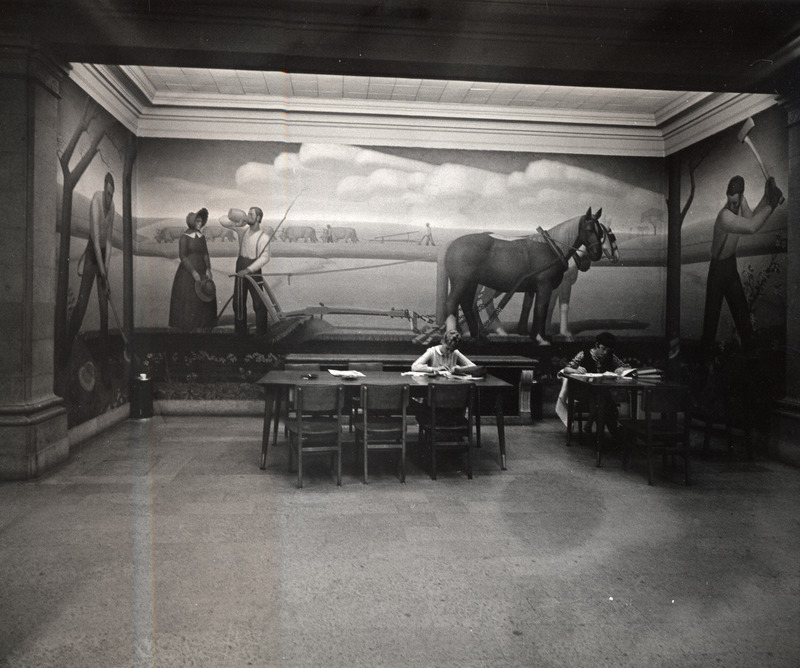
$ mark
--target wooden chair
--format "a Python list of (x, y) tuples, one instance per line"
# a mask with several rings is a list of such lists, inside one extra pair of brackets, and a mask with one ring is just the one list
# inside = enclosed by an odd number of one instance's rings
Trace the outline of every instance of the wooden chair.
[(289, 471), (292, 466), (292, 455), (296, 454), (297, 461), (298, 487), (303, 488), (303, 454), (334, 454), (336, 462), (337, 485), (341, 485), (342, 433), (342, 414), (344, 390), (343, 386), (320, 386), (298, 386), (295, 390), (295, 403), (296, 415), (293, 419), (287, 420), (290, 450), (289, 457)]
[[(276, 394), (275, 415), (273, 433), (273, 442), (277, 443), (278, 423), (281, 416), (282, 405), (285, 406), (286, 413), (284, 427), (284, 437), (288, 436), (288, 421), (294, 417), (294, 389), (290, 387), (283, 392), (279, 391)], [(294, 371), (298, 372), (298, 377), (304, 373), (319, 373), (321, 370), (321, 364), (305, 363), (284, 363), (284, 371)]]
[(648, 484), (653, 485), (653, 456), (658, 453), (662, 453), (662, 465), (666, 465), (668, 456), (673, 462), (676, 456), (682, 457), (684, 462), (684, 481), (687, 486), (690, 482), (690, 442), (691, 408), (688, 387), (655, 387), (641, 389), (641, 410), (644, 418), (638, 419), (634, 416), (621, 422), (624, 452), (623, 457), (623, 468), (628, 469), (632, 449), (639, 447), (645, 450), (648, 462)]
[[(353, 432), (353, 428), (360, 405), (360, 396), (346, 395), (345, 399), (346, 403), (345, 405), (346, 409), (349, 414), (349, 431)], [(348, 369), (367, 374), (371, 372), (383, 372), (383, 364), (380, 362), (348, 362)]]
[[(584, 433), (584, 421), (588, 420), (591, 413), (591, 397), (589, 391), (577, 383), (572, 382), (569, 387), (569, 392), (574, 394), (572, 421), (568, 426), (567, 445), (571, 445), (572, 433), (572, 427), (577, 422), (578, 435), (579, 441), (583, 442)], [(587, 433), (591, 433), (591, 429), (589, 429)]]
[(446, 384), (442, 383), (431, 383), (428, 387), (427, 402), (422, 406), (417, 415), (417, 421), (419, 425), (419, 443), (425, 442), (430, 450), (431, 462), (431, 479), (437, 480), (437, 451), (447, 449), (467, 450), (467, 477), (472, 480), (472, 457), (474, 414), (474, 399), (475, 389), (473, 383)]
[(407, 415), (409, 389), (407, 385), (372, 385), (366, 384), (361, 386), (360, 398), (361, 414), (355, 425), (356, 450), (362, 444), (363, 468), (363, 482), (368, 484), (368, 455), (371, 450), (392, 450), (400, 452), (400, 481), (405, 482), (405, 470)]

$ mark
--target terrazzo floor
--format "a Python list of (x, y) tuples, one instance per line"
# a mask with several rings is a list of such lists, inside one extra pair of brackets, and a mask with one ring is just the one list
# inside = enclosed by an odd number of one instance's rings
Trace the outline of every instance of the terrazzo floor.
[(150, 420), (125, 422), (83, 444), (64, 467), (35, 482), (0, 484), (0, 666), (39, 667), (215, 666), (593, 666), (755, 667), (800, 665), (800, 470), (766, 460), (745, 461), (725, 456), (720, 446), (709, 459), (694, 461), (692, 487), (662, 476), (649, 488), (643, 461), (623, 472), (618, 453), (610, 452), (599, 469), (588, 445), (564, 446), (563, 427), (555, 420), (508, 428), (508, 471), (500, 471), (494, 429), (487, 426), (471, 482), (456, 459), (444, 461), (436, 482), (412, 459), (404, 486), (396, 479), (394, 463), (374, 455), (369, 486), (362, 484), (353, 459), (345, 459), (343, 486), (337, 489), (325, 458), (308, 464), (302, 491), (288, 470), (285, 444), (271, 450), (266, 471), (259, 470), (260, 420), (253, 418), (156, 417)]

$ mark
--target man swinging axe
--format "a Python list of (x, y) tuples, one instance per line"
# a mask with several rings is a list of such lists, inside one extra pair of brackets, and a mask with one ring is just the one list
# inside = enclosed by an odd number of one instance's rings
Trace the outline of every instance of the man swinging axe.
[(731, 178), (726, 191), (727, 201), (716, 217), (713, 232), (710, 263), (707, 281), (702, 340), (703, 352), (709, 362), (712, 358), (723, 298), (728, 304), (745, 354), (752, 353), (755, 342), (748, 304), (738, 270), (736, 259), (736, 250), (740, 236), (755, 234), (762, 228), (772, 213), (784, 200), (783, 193), (769, 174), (747, 134), (753, 126), (753, 121), (749, 118), (739, 135), (739, 140), (745, 143), (753, 150), (766, 179), (763, 196), (755, 208), (751, 209), (744, 195), (745, 189), (744, 177), (737, 175)]

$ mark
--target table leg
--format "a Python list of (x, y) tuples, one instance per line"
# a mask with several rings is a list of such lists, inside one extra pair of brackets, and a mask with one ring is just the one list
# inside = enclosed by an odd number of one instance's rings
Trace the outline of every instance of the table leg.
[(475, 392), (475, 402), (476, 406), (475, 415), (475, 424), (476, 436), (475, 447), (480, 449), (481, 445), (481, 421), (480, 392)]
[(571, 437), (574, 418), (574, 393), (570, 387), (569, 381), (567, 381), (567, 404), (568, 408), (567, 429), (567, 440), (566, 445), (571, 446)]
[(605, 428), (606, 398), (603, 394), (602, 389), (597, 393), (596, 400), (596, 411), (597, 419), (595, 432), (596, 460), (596, 466), (601, 467), (601, 455), (602, 441)]
[(279, 389), (272, 389), (265, 386), (265, 398), (264, 421), (262, 431), (262, 448), (260, 469), (264, 470), (266, 467), (266, 463), (272, 419), (275, 412), (274, 407)]
[(501, 465), (501, 470), (507, 470), (506, 463), (506, 447), (505, 440), (504, 417), (502, 407), (502, 398), (500, 393), (498, 392), (495, 399), (495, 413), (497, 425), (499, 445), (500, 449)]

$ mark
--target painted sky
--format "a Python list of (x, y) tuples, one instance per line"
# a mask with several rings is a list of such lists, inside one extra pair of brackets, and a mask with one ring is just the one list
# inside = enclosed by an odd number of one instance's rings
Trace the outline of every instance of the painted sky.
[(476, 167), (474, 156), (480, 152), (465, 151), (472, 161), (441, 161), (444, 152), (416, 150), (423, 159), (375, 149), (333, 144), (306, 144), (288, 147), (279, 144), (247, 145), (230, 142), (149, 142), (143, 146), (137, 161), (137, 197), (133, 198), (136, 217), (182, 219), (188, 211), (208, 207), (212, 221), (226, 214), (230, 207), (245, 209), (255, 205), (264, 209), (266, 219), (279, 220), (289, 203), (299, 195), (289, 219), (296, 222), (356, 224), (374, 222), (424, 226), (427, 221), (437, 227), (468, 229), (526, 229), (540, 225), (547, 227), (583, 213), (588, 207), (603, 208), (605, 219), (621, 231), (638, 229), (645, 211), (665, 207), (662, 194), (605, 173), (552, 156), (533, 156), (521, 162), (517, 153), (504, 164), (495, 159), (486, 161), (492, 168)]

